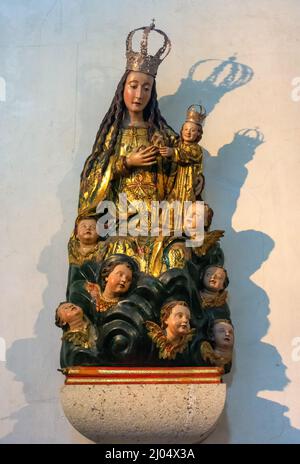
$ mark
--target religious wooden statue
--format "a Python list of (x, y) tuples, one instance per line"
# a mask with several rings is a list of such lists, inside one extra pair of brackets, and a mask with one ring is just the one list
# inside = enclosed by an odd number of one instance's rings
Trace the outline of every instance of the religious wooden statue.
[[(59, 305), (56, 312), (56, 324), (63, 329), (61, 359), (61, 367), (90, 366), (222, 366), (227, 373), (231, 366), (233, 343), (233, 330), (227, 298), (228, 275), (224, 267), (224, 256), (219, 242), (225, 231), (209, 231), (214, 210), (203, 201), (204, 191), (203, 152), (200, 144), (206, 112), (202, 105), (189, 106), (179, 135), (175, 132), (160, 113), (156, 90), (156, 77), (159, 66), (171, 50), (171, 43), (167, 35), (153, 24), (129, 32), (126, 43), (126, 70), (118, 85), (112, 102), (98, 130), (92, 152), (86, 161), (81, 174), (78, 213), (68, 247), (70, 264), (66, 301)], [(148, 54), (148, 40), (155, 33), (164, 40), (155, 55)], [(143, 31), (139, 51), (133, 51), (132, 42), (135, 31)]]

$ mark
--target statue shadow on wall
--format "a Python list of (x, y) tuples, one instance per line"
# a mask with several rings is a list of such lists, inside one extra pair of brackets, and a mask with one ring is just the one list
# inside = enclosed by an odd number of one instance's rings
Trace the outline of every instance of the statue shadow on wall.
[(43, 295), (43, 308), (37, 311), (38, 316), (34, 329), (34, 337), (16, 340), (7, 351), (6, 362), (6, 367), (15, 374), (14, 381), (22, 383), (26, 405), (15, 412), (11, 416), (0, 419), (15, 422), (12, 431), (0, 440), (0, 443), (53, 444), (69, 443), (72, 435), (74, 443), (88, 442), (69, 424), (63, 413), (58, 396), (59, 392), (64, 380), (62, 375), (57, 370), (59, 366), (60, 341), (61, 335), (54, 323), (54, 315), (56, 306), (60, 300), (65, 300), (64, 295), (66, 286), (67, 266), (63, 266), (62, 260), (66, 258), (67, 238), (71, 230), (64, 221), (61, 229), (53, 236), (50, 243), (41, 253), (37, 267), (39, 271), (47, 276), (47, 283)]
[[(160, 110), (168, 122), (175, 129), (179, 131), (188, 106), (192, 104), (200, 103), (204, 105), (207, 115), (211, 113), (222, 98), (227, 93), (247, 84), (253, 78), (253, 72), (251, 68), (245, 65), (238, 63), (235, 56), (231, 56), (226, 60), (220, 60), (212, 59), (200, 60), (193, 65), (191, 67), (186, 78), (182, 79), (179, 87), (175, 94), (160, 98), (159, 103)], [(196, 80), (194, 76), (202, 73), (203, 68), (207, 74), (203, 80)]]
[[(91, 443), (88, 439), (79, 434), (69, 423), (64, 414), (60, 403), (59, 392), (65, 377), (57, 371), (60, 366), (61, 331), (54, 325), (55, 319), (55, 309), (61, 301), (65, 299), (68, 271), (68, 264), (67, 245), (76, 217), (80, 175), (86, 156), (87, 150), (90, 150), (99, 124), (99, 107), (83, 104), (78, 111), (81, 117), (80, 124), (75, 124), (74, 131), (74, 159), (72, 168), (64, 177), (58, 187), (57, 194), (61, 205), (62, 219), (61, 226), (53, 236), (50, 243), (42, 250), (37, 265), (37, 271), (46, 277), (45, 289), (42, 296), (43, 300), (43, 308), (36, 308), (37, 318), (34, 329), (34, 336), (30, 338), (19, 339), (13, 343), (6, 353), (6, 368), (15, 375), (13, 380), (22, 384), (25, 405), (7, 417), (1, 417), (0, 421), (9, 421), (14, 423), (12, 431), (0, 439), (0, 443), (32, 443), (37, 444), (60, 443)], [(99, 87), (99, 81), (109, 79), (110, 74), (117, 74), (117, 70), (110, 68), (102, 69), (100, 62), (97, 68), (94, 62), (90, 65), (77, 68), (77, 75), (82, 93), (82, 101), (101, 101), (101, 95)], [(106, 103), (102, 101), (104, 107), (109, 105), (109, 94)], [(91, 120), (96, 121), (95, 128), (91, 127)], [(84, 136), (80, 135), (79, 125)], [(45, 373), (54, 373), (50, 377)]]
[[(266, 430), (268, 430), (268, 443), (277, 442), (282, 435), (286, 433), (286, 442), (296, 443), (300, 442), (300, 431), (292, 427), (288, 418), (284, 416), (288, 408), (277, 403), (257, 397), (261, 390), (282, 391), (288, 383), (285, 372), (286, 368), (276, 348), (270, 344), (260, 341), (268, 332), (269, 299), (265, 291), (253, 282), (251, 277), (268, 258), (274, 246), (274, 241), (262, 231), (253, 230), (235, 231), (232, 222), (242, 187), (246, 180), (248, 172), (246, 165), (253, 159), (256, 149), (264, 142), (264, 136), (258, 128), (248, 128), (235, 131), (232, 141), (220, 148), (216, 157), (204, 150), (205, 192), (205, 199), (214, 210), (212, 229), (225, 229), (225, 237), (220, 241), (225, 257), (225, 266), (229, 272), (230, 282), (229, 290), (230, 298), (229, 303), (236, 334), (235, 351), (232, 372), (224, 378), (228, 386), (227, 397), (227, 405), (221, 419), (214, 432), (203, 443), (238, 443), (234, 436), (235, 418), (238, 418), (238, 437), (244, 437), (243, 443), (263, 443), (266, 438)], [(232, 56), (225, 60), (200, 60), (191, 67), (186, 78), (182, 79), (176, 94), (162, 97), (159, 102), (162, 113), (171, 126), (179, 131), (188, 105), (195, 103), (203, 103), (208, 116), (227, 93), (247, 84), (254, 76), (253, 70), (244, 64), (238, 63), (236, 57)], [(260, 218), (260, 199), (253, 197), (257, 204), (257, 213)], [(202, 76), (199, 80), (194, 79), (195, 73)], [(230, 409), (229, 415), (226, 408)], [(263, 228), (263, 217), (261, 223)]]
[[(288, 409), (277, 403), (256, 397), (260, 390), (282, 390), (287, 384), (284, 365), (275, 347), (260, 340), (268, 331), (269, 300), (265, 292), (251, 280), (252, 274), (256, 272), (267, 259), (274, 246), (273, 240), (263, 232), (252, 230), (236, 232), (231, 224), (240, 193), (247, 176), (246, 164), (253, 158), (256, 148), (264, 141), (259, 129), (236, 131), (231, 142), (220, 148), (217, 157), (205, 152), (206, 199), (215, 211), (213, 227), (226, 230), (222, 245), (230, 278), (230, 305), (236, 332), (236, 348), (233, 372), (227, 376), (229, 417), (226, 410), (215, 431), (206, 439), (205, 443), (234, 443), (234, 425), (230, 425), (229, 418), (239, 417), (239, 436), (245, 437), (244, 442), (260, 442), (259, 430), (269, 430), (270, 441), (275, 440), (285, 431), (290, 442), (300, 442), (300, 431), (291, 427), (288, 418), (283, 415)], [(58, 391), (63, 382), (61, 375), (56, 371), (59, 365), (60, 333), (54, 325), (54, 308), (64, 296), (67, 274), (67, 266), (61, 266), (62, 259), (67, 259), (67, 242), (73, 225), (63, 220), (61, 227), (41, 254), (37, 266), (38, 271), (47, 276), (47, 285), (43, 294), (43, 307), (38, 314), (35, 330), (35, 337), (18, 340), (7, 350), (7, 368), (16, 375), (15, 380), (22, 382), (26, 405), (5, 419), (16, 421), (11, 432), (2, 439), (2, 443), (16, 443), (21, 441), (29, 443), (49, 443), (49, 437), (55, 437), (53, 442), (61, 443), (68, 440), (68, 431), (62, 439), (60, 430), (64, 427), (74, 436), (74, 442), (88, 442), (69, 425), (61, 409), (58, 397)], [(181, 125), (187, 106), (200, 101), (206, 108), (209, 115), (225, 94), (248, 83), (254, 74), (249, 67), (237, 63), (235, 56), (224, 61), (212, 60), (201, 60), (194, 64), (174, 95), (161, 98), (160, 107), (169, 124), (176, 129)], [(85, 148), (81, 136), (73, 168), (61, 182), (57, 194), (61, 203), (63, 218), (75, 217), (76, 198)], [(196, 69), (208, 63), (215, 65), (208, 76), (198, 81), (193, 79)], [(84, 76), (92, 72), (87, 66), (79, 70), (85, 85), (81, 88), (85, 98), (93, 91)], [(90, 114), (80, 112), (82, 132), (90, 130)], [(94, 92), (89, 101), (98, 100)], [(43, 372), (53, 372), (53, 376), (47, 377)], [(32, 363), (32, 353), (38, 354)], [(26, 429), (27, 439), (23, 440)]]
[[(76, 123), (74, 129), (74, 159), (72, 168), (64, 177), (58, 187), (57, 194), (61, 205), (62, 221), (60, 228), (53, 236), (50, 243), (42, 250), (37, 265), (37, 271), (45, 276), (47, 280), (43, 294), (43, 308), (36, 308), (37, 319), (34, 329), (34, 337), (21, 339), (14, 342), (6, 353), (6, 368), (15, 375), (13, 380), (22, 384), (25, 405), (8, 417), (1, 417), (0, 420), (14, 422), (12, 432), (0, 439), (0, 443), (25, 443), (48, 444), (50, 439), (54, 443), (91, 443), (88, 439), (79, 434), (68, 422), (64, 414), (60, 403), (59, 392), (65, 378), (58, 370), (60, 363), (61, 331), (54, 325), (55, 319), (55, 309), (61, 301), (65, 300), (68, 271), (68, 258), (67, 245), (76, 217), (80, 175), (88, 150), (90, 150), (99, 126), (99, 105), (86, 105), (86, 102), (102, 101), (104, 108), (109, 106), (110, 95), (105, 95), (106, 101), (101, 100), (101, 82), (110, 80), (110, 75), (114, 75), (117, 79), (118, 70), (111, 68), (101, 68), (101, 64), (94, 63), (77, 67), (76, 72), (84, 103), (79, 110), (75, 109), (80, 115), (80, 124)], [(53, 372), (53, 376), (48, 376), (43, 373)], [(96, 121), (94, 128), (91, 124), (91, 120)], [(84, 136), (81, 136), (79, 125)]]
[[(34, 336), (30, 338), (19, 339), (13, 343), (6, 353), (6, 368), (15, 374), (14, 381), (22, 383), (25, 405), (8, 417), (2, 417), (1, 420), (8, 420), (14, 423), (12, 431), (1, 439), (0, 443), (28, 443), (33, 444), (90, 443), (88, 439), (79, 434), (68, 422), (62, 410), (59, 398), (59, 392), (64, 380), (63, 375), (57, 371), (60, 366), (59, 360), (61, 341), (61, 333), (55, 325), (55, 309), (61, 301), (65, 300), (68, 271), (67, 245), (71, 230), (74, 225), (73, 219), (76, 215), (77, 202), (80, 172), (83, 160), (78, 156), (85, 152), (79, 147), (72, 169), (65, 176), (57, 188), (57, 196), (61, 204), (62, 218), (61, 226), (53, 236), (49, 244), (42, 250), (37, 263), (37, 271), (46, 277), (45, 289), (42, 296), (43, 300), (43, 306), (36, 309), (37, 318), (34, 329)], [(84, 121), (88, 129), (88, 121)], [(69, 222), (67, 218), (71, 218)]]

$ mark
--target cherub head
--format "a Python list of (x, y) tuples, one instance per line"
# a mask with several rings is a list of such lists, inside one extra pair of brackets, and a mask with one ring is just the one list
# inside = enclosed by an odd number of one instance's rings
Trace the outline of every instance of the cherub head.
[(196, 122), (186, 121), (182, 126), (180, 134), (183, 141), (187, 143), (197, 143), (201, 140), (203, 132), (202, 126), (199, 124), (194, 123)]
[(138, 264), (131, 258), (122, 254), (117, 254), (111, 256), (102, 263), (99, 273), (99, 283), (104, 296), (107, 296), (111, 298), (117, 298), (125, 295), (136, 282), (138, 274)]
[(223, 351), (232, 351), (234, 343), (234, 329), (232, 324), (230, 320), (226, 319), (214, 319), (210, 324), (208, 328), (208, 336), (209, 340), (213, 343), (215, 349), (219, 349)]
[(225, 349), (231, 350), (233, 348), (234, 340), (234, 329), (230, 321), (228, 320), (226, 320), (218, 319), (214, 321), (213, 330), (213, 339), (216, 348)]
[(161, 314), (160, 318), (161, 322), (161, 326), (166, 332), (166, 336), (169, 341), (175, 341), (186, 335), (190, 332), (190, 311), (189, 307), (185, 301), (176, 300), (165, 304), (161, 309)]
[(80, 307), (70, 302), (61, 302), (55, 312), (55, 324), (60, 327), (66, 330), (80, 326), (82, 326), (84, 316), (83, 311)]
[(82, 245), (96, 245), (96, 244), (100, 238), (97, 232), (96, 227), (97, 222), (95, 217), (82, 217), (78, 219), (75, 229), (75, 235), (76, 237)]
[(188, 236), (198, 240), (203, 239), (204, 225), (204, 219), (205, 211), (203, 207), (203, 202), (197, 201), (193, 201), (190, 205), (185, 212), (184, 221), (184, 226), (185, 234)]
[(200, 283), (204, 290), (215, 293), (223, 291), (229, 284), (229, 280), (227, 275), (227, 271), (221, 266), (217, 265), (207, 265), (203, 270), (200, 277)]

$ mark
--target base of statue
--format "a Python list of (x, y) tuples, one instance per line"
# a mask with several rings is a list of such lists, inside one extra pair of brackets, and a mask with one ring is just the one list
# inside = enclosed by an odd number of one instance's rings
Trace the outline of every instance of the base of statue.
[(86, 437), (96, 443), (119, 444), (188, 444), (199, 443), (206, 438), (215, 427), (224, 407), (226, 396), (226, 385), (221, 381), (222, 370), (218, 368), (200, 367), (159, 368), (155, 367), (144, 368), (86, 367), (75, 367), (63, 370), (66, 377), (65, 383), (61, 391), (61, 400), (65, 415), (74, 428)]

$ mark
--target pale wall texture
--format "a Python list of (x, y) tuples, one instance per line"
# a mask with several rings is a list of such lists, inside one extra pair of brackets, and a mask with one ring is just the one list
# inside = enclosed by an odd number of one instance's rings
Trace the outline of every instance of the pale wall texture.
[(74, 431), (64, 416), (57, 397), (64, 378), (57, 370), (59, 363), (60, 332), (54, 325), (54, 308), (64, 297), (67, 274), (67, 243), (76, 214), (79, 178), (83, 164), (90, 151), (99, 125), (108, 107), (125, 66), (124, 51), (127, 32), (156, 18), (157, 26), (167, 32), (172, 41), (172, 52), (160, 68), (157, 80), (161, 109), (170, 124), (178, 129), (187, 105), (201, 100), (209, 112), (202, 142), (205, 149), (206, 198), (215, 211), (214, 226), (226, 230), (223, 246), (230, 278), (230, 303), (236, 330), (235, 362), (232, 374), (227, 378), (228, 392), (226, 411), (217, 429), (205, 442), (210, 443), (300, 443), (299, 352), (300, 321), (299, 314), (299, 243), (300, 103), (297, 88), (292, 100), (292, 80), (300, 75), (300, 4), (298, 0), (93, 0), (2, 0), (0, 7), (0, 51), (1, 183), (2, 212), (1, 217), (1, 284), (0, 347), (1, 395), (0, 442), (5, 443), (84, 443), (88, 442)]

